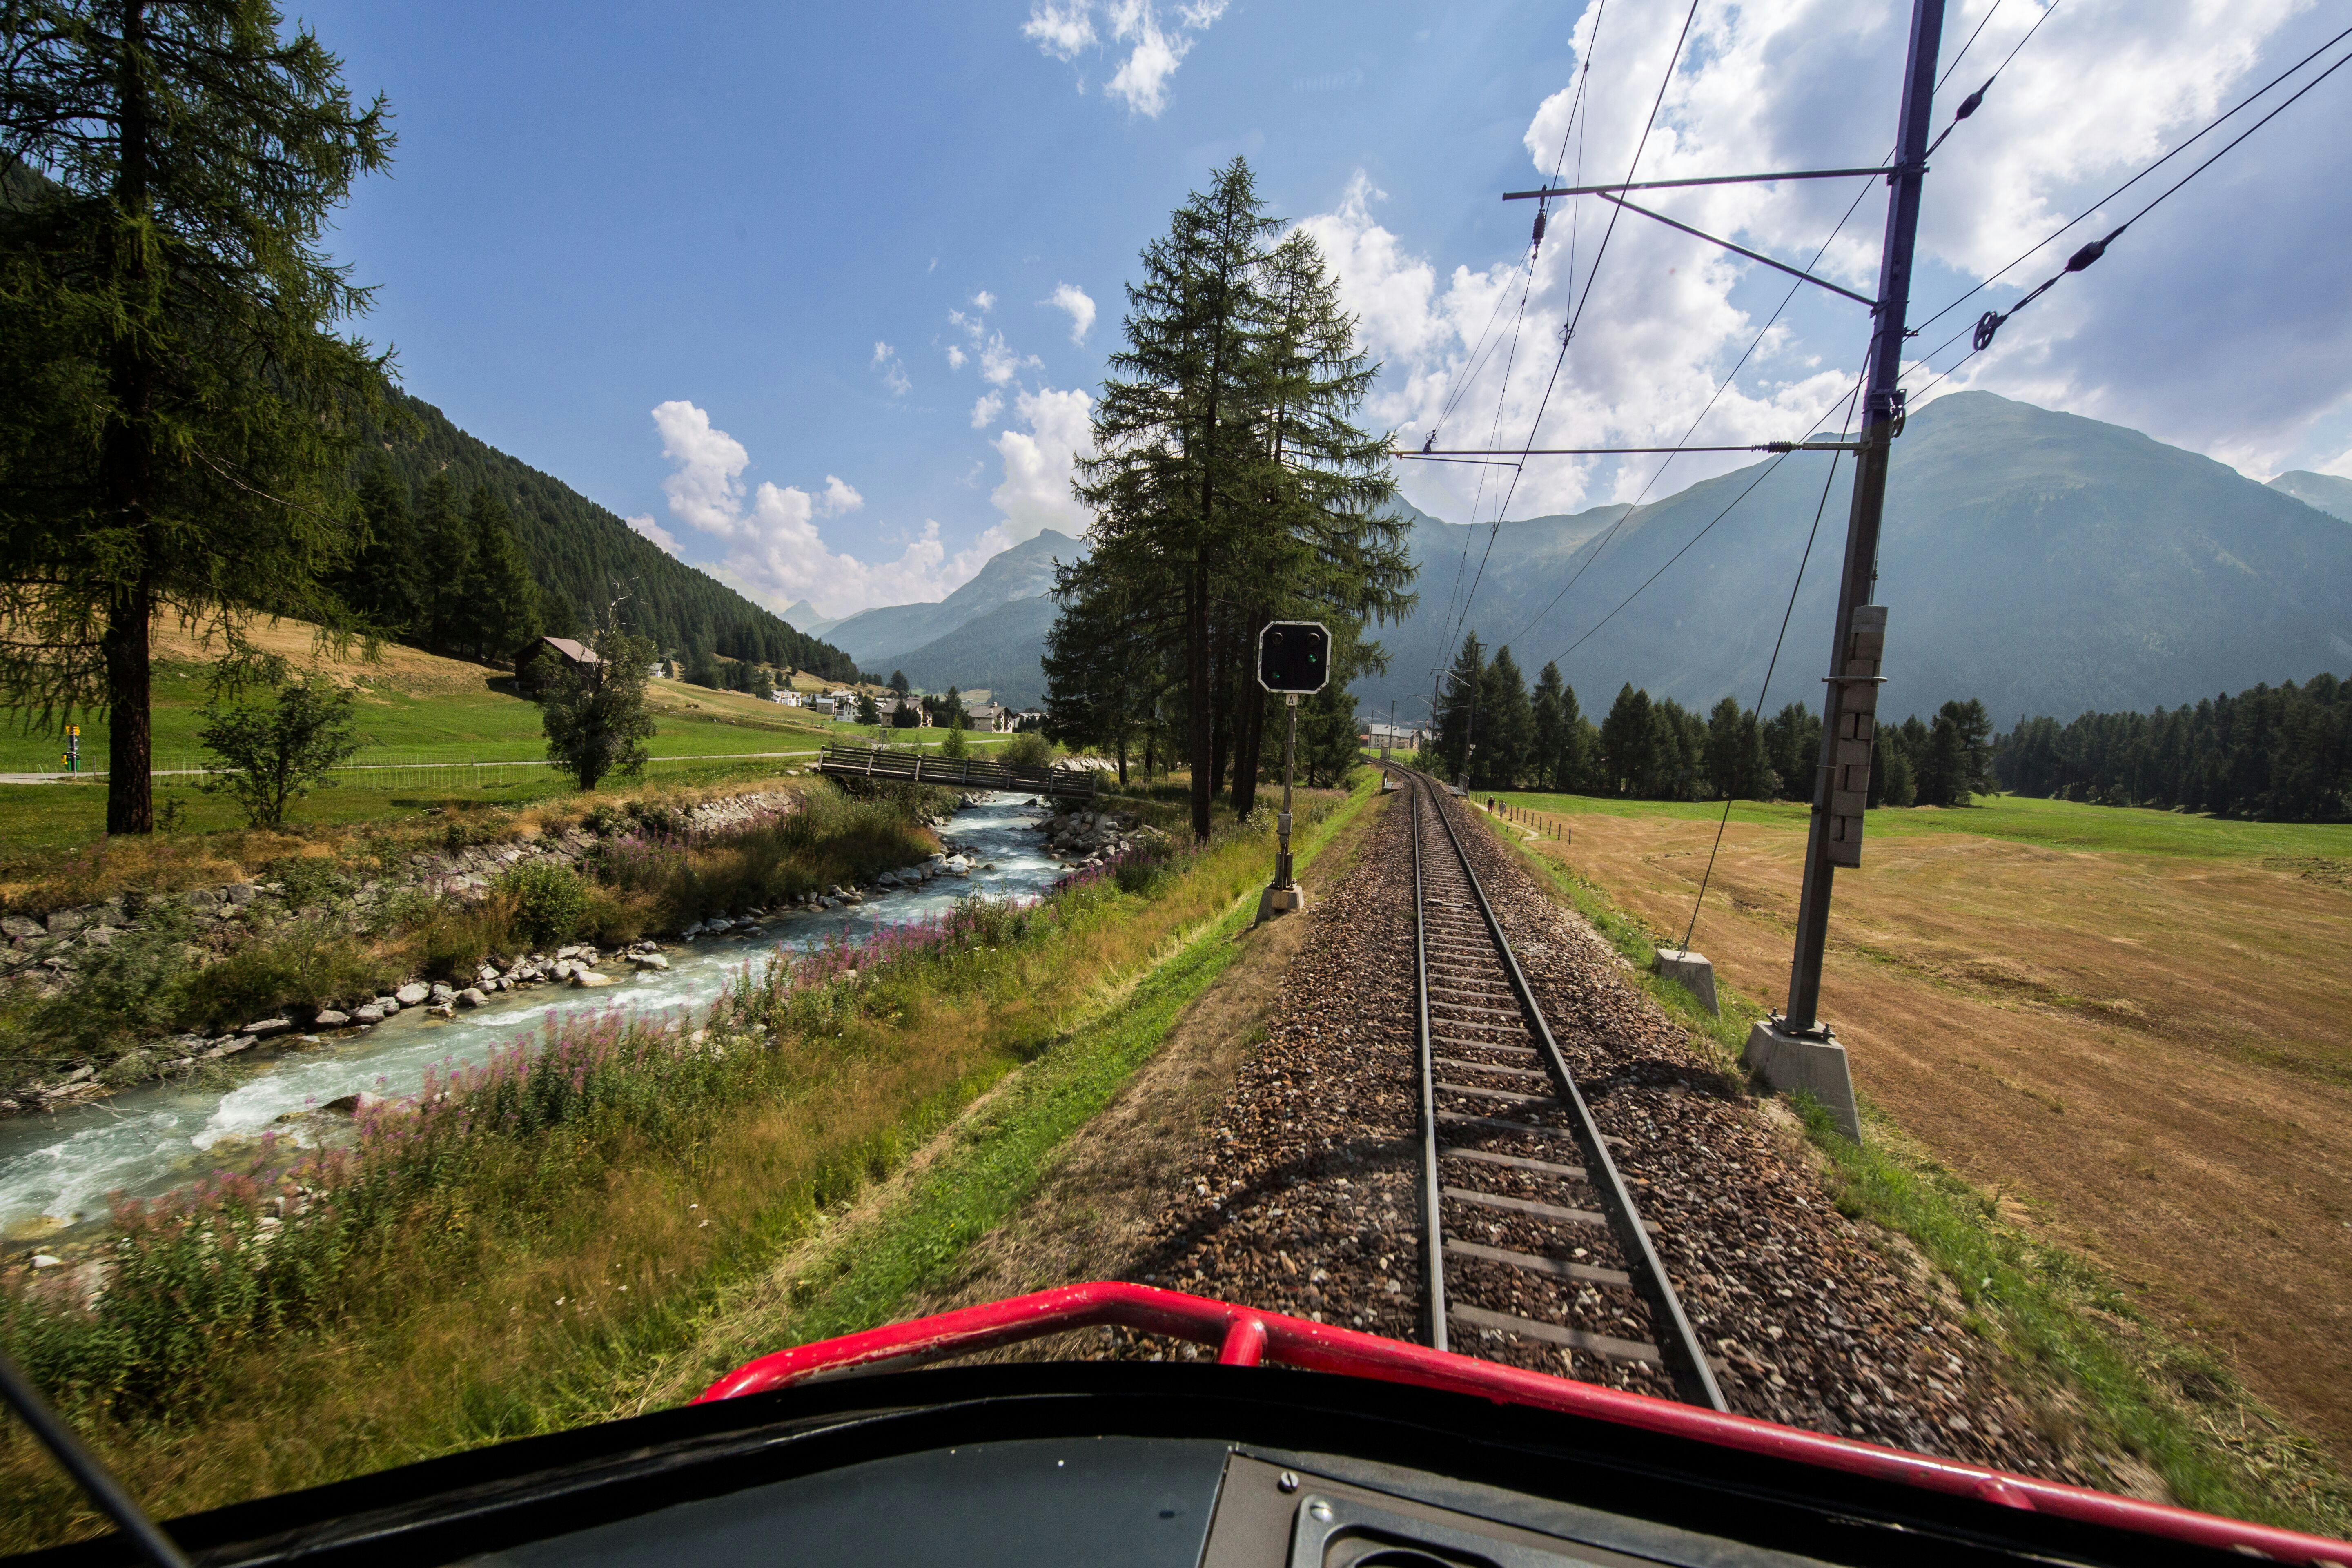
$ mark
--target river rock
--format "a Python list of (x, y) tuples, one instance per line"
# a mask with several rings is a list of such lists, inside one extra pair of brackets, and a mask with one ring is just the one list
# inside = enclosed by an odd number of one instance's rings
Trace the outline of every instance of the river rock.
[(487, 994), (478, 987), (468, 987), (455, 994), (455, 1000), (459, 1004), (469, 1008), (485, 1005), (488, 999)]
[(323, 1009), (315, 1016), (315, 1026), (325, 1028), (344, 1026), (352, 1022), (352, 1016), (337, 1009)]
[(401, 1005), (415, 1005), (427, 1001), (432, 994), (432, 988), (421, 982), (411, 982), (397, 988), (393, 998)]
[(43, 1253), (34, 1255), (30, 1260), (30, 1266), (36, 1269), (43, 1269), (63, 1266), (64, 1259), (54, 1255)]
[(241, 1033), (249, 1037), (259, 1038), (289, 1032), (294, 1026), (289, 1019), (279, 1017), (251, 1022), (242, 1027)]
[(456, 1008), (453, 1001), (444, 1000), (434, 1003), (426, 1009), (428, 1016), (446, 1018), (453, 1017)]
[(445, 983), (436, 982), (429, 987), (429, 994), (435, 1002), (448, 1002), (456, 995), (456, 988)]
[(667, 971), (670, 967), (669, 961), (663, 954), (656, 952), (631, 954), (631, 962), (642, 970), (654, 971)]
[(571, 984), (580, 988), (592, 988), (608, 986), (615, 983), (611, 977), (603, 975), (583, 967), (575, 967), (571, 977)]
[(26, 939), (44, 934), (44, 928), (40, 923), (22, 916), (11, 915), (0, 919), (0, 932), (12, 940)]
[(385, 1016), (383, 1010), (373, 1003), (361, 1005), (352, 1015), (352, 1021), (363, 1025), (373, 1025), (382, 1022)]
[(70, 934), (79, 930), (85, 922), (85, 918), (79, 910), (63, 910), (51, 912), (47, 918), (46, 928), (47, 934), (58, 936)]
[(386, 1102), (386, 1098), (364, 1090), (332, 1100), (320, 1107), (320, 1110), (354, 1115), (360, 1111)]
[(947, 874), (961, 877), (969, 875), (971, 864), (965, 856), (960, 854), (950, 858), (944, 862), (942, 868)]

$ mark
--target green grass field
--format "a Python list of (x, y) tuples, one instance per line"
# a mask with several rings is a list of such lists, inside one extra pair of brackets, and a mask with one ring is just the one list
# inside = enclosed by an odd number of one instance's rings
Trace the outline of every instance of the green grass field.
[[(2352, 826), (2242, 821), (2174, 812), (1996, 795), (1964, 808), (1884, 808), (1869, 813), (1864, 835), (1902, 837), (1960, 833), (2070, 849), (2115, 850), (2203, 858), (2292, 857), (2352, 858)], [(1509, 791), (1495, 796), (1524, 808), (1568, 816), (1592, 815), (1716, 821), (1723, 813), (1722, 803), (1654, 802)], [(1733, 822), (1804, 831), (1810, 811), (1795, 803), (1738, 802), (1732, 807)]]
[[(359, 729), (369, 743), (355, 763), (444, 763), (541, 760), (546, 753), (538, 706), (485, 683), (478, 689), (417, 692), (386, 684), (366, 687), (361, 696)], [(657, 758), (730, 754), (803, 748), (872, 733), (871, 729), (839, 724), (817, 713), (659, 679), (648, 685), (659, 729), (649, 748)], [(161, 771), (201, 768), (212, 763), (195, 737), (205, 691), (203, 668), (165, 662), (156, 667), (152, 712), (154, 767)], [(64, 742), (54, 735), (27, 734), (13, 730), (0, 736), (0, 772), (58, 772)], [(87, 772), (109, 765), (106, 726), (102, 718), (82, 721), (81, 767)]]

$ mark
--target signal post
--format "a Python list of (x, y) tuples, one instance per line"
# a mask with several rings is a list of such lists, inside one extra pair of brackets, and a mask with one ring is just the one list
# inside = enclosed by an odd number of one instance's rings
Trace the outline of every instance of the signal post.
[(1291, 844), (1297, 713), (1299, 696), (1318, 693), (1328, 683), (1329, 641), (1328, 628), (1317, 622), (1273, 622), (1263, 628), (1259, 637), (1257, 679), (1263, 689), (1286, 696), (1286, 724), (1283, 796), (1277, 821), (1278, 845), (1274, 879), (1262, 894), (1258, 920), (1306, 908), (1306, 892), (1295, 881)]

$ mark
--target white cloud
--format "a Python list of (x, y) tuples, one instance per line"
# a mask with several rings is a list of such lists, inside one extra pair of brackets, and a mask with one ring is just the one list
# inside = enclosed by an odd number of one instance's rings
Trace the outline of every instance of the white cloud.
[[(1165, 24), (1157, 0), (1034, 0), (1030, 16), (1021, 30), (1049, 57), (1071, 63), (1079, 56), (1106, 47), (1125, 53), (1104, 88), (1106, 95), (1124, 102), (1131, 111), (1156, 119), (1167, 107), (1169, 80), (1202, 34), (1223, 16), (1228, 0), (1191, 0), (1176, 5)], [(1081, 77), (1078, 90), (1087, 90)]]
[(999, 530), (1011, 542), (1029, 539), (1048, 527), (1076, 537), (1091, 527), (1092, 515), (1070, 491), (1076, 458), (1092, 454), (1091, 398), (1084, 390), (1057, 391), (1049, 387), (1016, 395), (1015, 413), (1028, 429), (1002, 431), (992, 443), (1003, 460), (1003, 479), (992, 493), (992, 501), (1004, 517)]
[(910, 383), (906, 374), (903, 363), (894, 348), (886, 342), (877, 340), (870, 366), (881, 374), (884, 385), (893, 395), (902, 395), (910, 389)]
[(960, 346), (950, 344), (946, 347), (945, 353), (951, 370), (959, 370), (967, 363), (969, 357)]
[(676, 537), (664, 528), (649, 514), (641, 514), (625, 520), (632, 530), (674, 557), (678, 554), (678, 545)]
[[(798, 487), (762, 482), (747, 494), (742, 476), (750, 457), (740, 442), (712, 426), (706, 411), (684, 399), (659, 405), (651, 414), (674, 471), (662, 483), (674, 519), (730, 546), (716, 573), (776, 609), (805, 597), (825, 616), (843, 616), (872, 605), (938, 599), (971, 577), (987, 559), (1014, 542), (1001, 525), (985, 531), (969, 549), (950, 555), (940, 541), (939, 523), (929, 520), (894, 560), (870, 563), (827, 546), (814, 521), (818, 514), (852, 510), (864, 504), (852, 487), (828, 474), (821, 500)], [(659, 543), (667, 538), (648, 517), (632, 523)]]
[(1076, 285), (1064, 282), (1058, 284), (1051, 296), (1039, 303), (1066, 311), (1072, 321), (1071, 341), (1074, 344), (1082, 342), (1096, 320), (1097, 308), (1093, 300)]
[[(2336, 265), (2347, 228), (2323, 106), (2303, 103), (2136, 227), (2099, 265), (2025, 311), (1941, 391), (1973, 385), (2146, 429), (2257, 472), (2273, 471), (2306, 429), (2314, 460), (2343, 445), (2313, 424), (2352, 392), (2352, 322)], [(2305, 0), (2146, 0), (2130, 7), (2059, 9), (1937, 156), (1923, 212), (1915, 325), (2334, 31)], [(1441, 263), (1380, 222), (1380, 194), (1360, 174), (1333, 207), (1301, 225), (1322, 244), (1383, 374), (1368, 413), (1417, 447), (1446, 408), (1440, 447), (1511, 446), (1525, 441), (1610, 210), (1595, 198), (1553, 207), (1506, 392), (1503, 353), (1472, 363), (1489, 320), (1511, 331), (1523, 280), (1514, 254)], [(1908, 0), (1711, 0), (1703, 5), (1635, 178), (1867, 163), (1890, 142)], [(1680, 439), (1786, 290), (1775, 275), (1633, 214), (1621, 216), (1540, 426), (1543, 445), (1664, 445)], [(1612, 0), (1591, 111), (1559, 168), (1573, 79), (1530, 113), (1524, 142), (1538, 174), (1582, 181), (1623, 177), (1687, 7), (1678, 0)], [(1724, 445), (1797, 436), (1846, 389), (1868, 335), (1862, 309), (1807, 288), (1707, 416), (1697, 440)], [(1643, 205), (1801, 265), (1808, 262), (1860, 192), (1860, 205), (1816, 270), (1864, 291), (1874, 282), (1885, 187), (1827, 181), (1653, 193)], [(1654, 458), (1531, 464), (1510, 506), (1514, 517), (1633, 498), (1656, 471)], [(1499, 497), (1489, 470), (1400, 464), (1409, 497), (1441, 516), (1491, 518)], [(2137, 209), (2129, 197), (1927, 330), (1922, 351), (2055, 271), (2073, 247)], [(2003, 5), (1951, 79), (1937, 128), (2047, 7)], [(1750, 459), (1732, 455), (1675, 462), (1653, 495)], [(1992, 1), (1955, 0), (1946, 21), (1946, 63)], [(1572, 36), (1580, 65), (1599, 10), (1588, 0)]]
[(1072, 0), (1061, 5), (1053, 0), (1038, 0), (1022, 30), (1024, 35), (1037, 42), (1042, 52), (1066, 62), (1098, 44), (1088, 0)]
[(984, 313), (993, 309), (996, 302), (995, 297), (989, 290), (983, 289), (979, 291), (972, 297), (971, 303), (980, 311)]
[(975, 430), (983, 428), (996, 418), (1002, 410), (1004, 402), (1001, 394), (992, 391), (983, 395), (975, 401), (971, 415), (971, 426)]
[(865, 500), (856, 489), (837, 477), (828, 474), (825, 479), (824, 489), (815, 501), (815, 510), (818, 515), (840, 515), (861, 509)]
[(982, 377), (993, 385), (1003, 386), (1023, 368), (1042, 369), (1042, 362), (1034, 355), (1022, 355), (1008, 346), (1002, 331), (991, 333), (980, 352)]

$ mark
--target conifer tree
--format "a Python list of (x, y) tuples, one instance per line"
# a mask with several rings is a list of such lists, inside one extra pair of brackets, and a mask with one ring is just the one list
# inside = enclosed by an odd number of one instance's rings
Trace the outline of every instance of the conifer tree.
[(394, 637), (412, 637), (425, 615), (429, 599), (425, 579), (422, 539), (411, 509), (408, 489), (386, 458), (379, 458), (364, 473), (358, 486), (358, 500), (366, 528), (365, 541), (344, 575), (343, 600), (382, 631)]
[(1709, 712), (1705, 752), (1705, 775), (1716, 796), (1727, 799), (1738, 798), (1743, 790), (1747, 733), (1743, 722), (1749, 718), (1736, 699), (1726, 695)]
[[(1129, 288), (1125, 348), (1114, 354), (1093, 421), (1095, 457), (1081, 462), (1076, 492), (1097, 514), (1088, 569), (1056, 585), (1066, 615), (1078, 613), (1074, 595), (1117, 591), (1128, 605), (1152, 607), (1139, 628), (1150, 640), (1134, 652), (1180, 669), (1196, 836), (1207, 836), (1211, 801), (1228, 761), (1234, 766), (1236, 808), (1246, 810), (1257, 779), (1267, 705), (1253, 677), (1256, 635), (1269, 619), (1297, 617), (1359, 625), (1408, 607), (1411, 571), (1402, 522), (1383, 513), (1392, 491), (1383, 440), (1350, 422), (1374, 376), (1318, 251), (1303, 233), (1275, 243), (1279, 225), (1265, 214), (1246, 163), (1237, 157), (1172, 216), (1167, 235), (1145, 247), (1142, 279)], [(1377, 645), (1364, 646), (1359, 668), (1379, 664)]]
[(467, 512), (472, 549), (464, 595), (463, 623), (476, 658), (489, 661), (511, 658), (523, 644), (539, 634), (539, 593), (517, 538), (510, 510), (496, 493), (486, 486), (476, 489)]
[(425, 484), (416, 522), (424, 542), (426, 576), (431, 585), (430, 601), (422, 631), (425, 643), (438, 652), (457, 652), (467, 645), (470, 618), (467, 590), (473, 573), (474, 531), (460, 505), (457, 487), (446, 473), (436, 473)]
[(1474, 630), (1466, 633), (1446, 678), (1436, 712), (1436, 752), (1448, 776), (1465, 781), (1475, 758), (1477, 740), (1477, 707), (1483, 683), (1486, 665), (1484, 651)]
[(1543, 789), (1559, 789), (1566, 787), (1560, 781), (1560, 762), (1568, 739), (1562, 702), (1565, 688), (1556, 663), (1548, 661), (1538, 675), (1530, 700), (1531, 752), (1528, 765), (1530, 785)]
[(356, 109), (333, 56), (263, 0), (11, 0), (0, 16), (0, 170), (40, 176), (28, 197), (0, 209), (0, 696), (41, 720), (103, 708), (110, 735), (107, 832), (152, 832), (151, 635), (159, 616), (209, 627), (241, 647), (243, 616), (263, 610), (349, 625), (331, 584), (361, 531), (348, 474), (360, 421), (378, 397), (386, 361), (334, 326), (363, 310), (368, 296), (324, 248), (325, 226), (357, 176), (386, 166), (394, 142), (382, 100)]
[(1640, 797), (1651, 792), (1657, 770), (1656, 731), (1648, 696), (1625, 683), (1600, 730), (1605, 792), (1616, 795)]
[(1507, 646), (1499, 648), (1483, 678), (1479, 727), (1483, 735), (1474, 773), (1489, 787), (1515, 788), (1533, 747), (1533, 723), (1528, 697), (1519, 668)]

